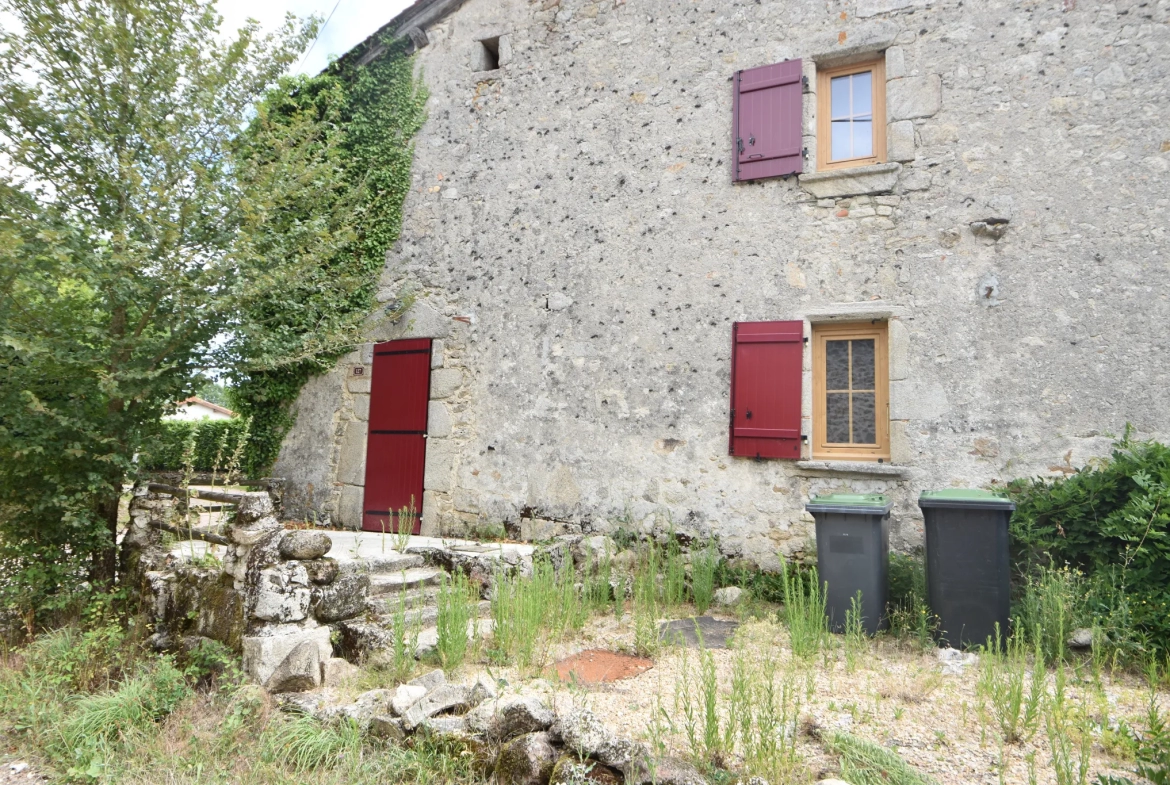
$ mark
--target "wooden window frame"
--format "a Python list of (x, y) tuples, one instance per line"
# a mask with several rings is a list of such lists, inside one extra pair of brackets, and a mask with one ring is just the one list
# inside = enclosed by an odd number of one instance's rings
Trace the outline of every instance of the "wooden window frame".
[[(868, 461), (886, 461), (890, 460), (888, 322), (877, 321), (860, 323), (819, 323), (812, 326), (813, 425), (812, 454), (813, 459)], [(875, 339), (875, 382), (876, 444), (866, 445), (831, 443), (827, 442), (826, 345), (828, 340), (862, 339)]]
[[(879, 58), (853, 64), (817, 70), (817, 171), (857, 167), (882, 163), (887, 161), (886, 138), (886, 88), (884, 54)], [(861, 73), (872, 71), (873, 156), (831, 161), (831, 78)]]

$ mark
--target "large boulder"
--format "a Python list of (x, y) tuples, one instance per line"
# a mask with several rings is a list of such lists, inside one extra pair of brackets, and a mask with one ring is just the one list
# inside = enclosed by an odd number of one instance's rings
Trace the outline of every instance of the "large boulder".
[(314, 616), (321, 622), (334, 622), (356, 617), (362, 614), (365, 610), (370, 591), (370, 579), (368, 574), (361, 573), (343, 575), (330, 585), (313, 587), (311, 609)]
[(391, 646), (393, 639), (390, 630), (378, 624), (355, 619), (340, 622), (339, 627), (341, 651), (345, 658), (352, 662), (364, 661), (373, 653)]
[(589, 709), (581, 708), (572, 710), (560, 716), (551, 728), (552, 733), (561, 737), (566, 747), (610, 767), (620, 770), (629, 778), (641, 773), (645, 768), (648, 752), (644, 745), (617, 736), (607, 729)]
[(340, 576), (340, 567), (334, 559), (328, 558), (308, 560), (302, 562), (312, 583), (318, 585), (325, 585), (333, 583)]
[(499, 785), (543, 785), (548, 782), (558, 758), (548, 733), (540, 732), (522, 735), (514, 739), (502, 748), (497, 756), (494, 772), (495, 782)]
[(412, 730), (419, 726), (423, 721), (437, 714), (448, 711), (461, 711), (467, 709), (470, 688), (464, 685), (450, 684), (445, 684), (429, 692), (409, 708), (403, 717), (404, 727), (408, 730)]
[(295, 646), (275, 669), (264, 685), (267, 690), (272, 693), (302, 692), (314, 689), (320, 686), (322, 681), (320, 650), (313, 641), (305, 640)]
[(733, 607), (739, 605), (742, 601), (744, 596), (744, 592), (741, 588), (733, 586), (729, 586), (715, 590), (713, 594), (713, 600), (716, 605), (727, 607)]
[(403, 684), (398, 686), (391, 701), (391, 713), (397, 717), (403, 717), (411, 707), (427, 694), (427, 689), (422, 686), (410, 684)]
[(323, 532), (311, 530), (295, 530), (287, 533), (280, 542), (279, 551), (282, 558), (290, 560), (312, 560), (324, 557), (332, 547), (332, 542), (329, 536)]
[(468, 728), (471, 732), (481, 734), (489, 741), (499, 743), (520, 735), (548, 730), (555, 720), (555, 714), (536, 697), (528, 696), (509, 696), (480, 704), (467, 714)]
[(307, 626), (287, 624), (265, 626), (252, 635), (242, 637), (242, 660), (245, 674), (255, 682), (262, 685), (267, 683), (276, 669), (294, 649), (304, 641), (310, 641), (318, 648), (318, 663), (329, 659), (332, 652), (330, 637), (330, 628), (322, 626)]
[(408, 682), (409, 685), (420, 686), (429, 691), (445, 684), (446, 684), (446, 674), (440, 669), (434, 669), (413, 679)]

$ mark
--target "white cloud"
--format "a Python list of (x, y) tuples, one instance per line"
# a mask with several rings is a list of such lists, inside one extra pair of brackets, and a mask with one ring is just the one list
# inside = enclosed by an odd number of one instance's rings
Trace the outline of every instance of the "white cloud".
[(271, 31), (281, 24), (286, 13), (291, 12), (302, 18), (314, 13), (325, 19), (337, 3), (336, 9), (307, 58), (303, 58), (296, 71), (306, 73), (317, 73), (327, 65), (331, 57), (340, 56), (383, 26), (411, 4), (412, 0), (321, 0), (252, 0), (245, 2), (238, 0), (219, 0), (218, 11), (224, 17), (223, 28), (225, 32), (237, 29), (249, 18), (257, 19), (265, 31)]

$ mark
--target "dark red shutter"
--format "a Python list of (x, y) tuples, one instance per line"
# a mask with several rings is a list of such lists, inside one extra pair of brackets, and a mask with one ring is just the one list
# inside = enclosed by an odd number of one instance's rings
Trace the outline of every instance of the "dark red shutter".
[(802, 61), (798, 59), (737, 72), (734, 81), (734, 111), (733, 158), (736, 162), (735, 180), (740, 181), (802, 173), (803, 167), (802, 116)]
[(399, 530), (401, 509), (413, 507), (414, 515), (405, 523), (417, 535), (421, 526), (430, 376), (431, 339), (411, 339), (378, 344), (374, 346), (362, 529), (375, 532)]
[(801, 426), (803, 351), (803, 321), (778, 321), (733, 324), (730, 454), (737, 456), (799, 460), (801, 456)]

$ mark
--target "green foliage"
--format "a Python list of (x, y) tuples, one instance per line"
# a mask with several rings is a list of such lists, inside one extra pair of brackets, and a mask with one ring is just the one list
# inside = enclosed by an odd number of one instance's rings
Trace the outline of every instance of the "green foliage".
[[(1128, 434), (1115, 445), (1111, 458), (1089, 465), (1068, 478), (1021, 480), (1010, 485), (1017, 506), (1011, 525), (1014, 561), (1020, 574), (1033, 577), (1041, 566), (1068, 564), (1084, 573), (1090, 582), (1103, 581), (1119, 590), (1126, 600), (1126, 623), (1148, 638), (1150, 645), (1162, 651), (1170, 650), (1170, 447), (1154, 441), (1134, 442)], [(1102, 618), (1108, 608), (1090, 608), (1096, 620), (1106, 626), (1117, 626), (1117, 619)]]
[(440, 664), (445, 671), (452, 672), (462, 666), (472, 643), (473, 632), (470, 628), (476, 615), (477, 598), (473, 596), (473, 590), (466, 576), (462, 573), (450, 574), (443, 572), (437, 599), (437, 630), (438, 638), (436, 649)]
[(501, 664), (515, 664), (523, 670), (541, 670), (547, 663), (550, 647), (571, 632), (579, 631), (587, 620), (591, 609), (603, 607), (609, 597), (602, 598), (593, 579), (586, 573), (580, 590), (571, 559), (566, 558), (559, 575), (546, 557), (534, 560), (531, 578), (515, 575), (497, 577), (492, 597), (493, 639), (488, 653), (493, 662)]
[(280, 763), (298, 773), (339, 766), (360, 755), (362, 743), (362, 733), (357, 724), (347, 719), (332, 723), (323, 723), (311, 717), (298, 717), (287, 721), (276, 723), (265, 735), (263, 741), (264, 755), (267, 760)]
[[(236, 331), (233, 342), (226, 347), (224, 365), (231, 368), (233, 405), (240, 413), (253, 417), (253, 437), (245, 463), (247, 473), (261, 473), (275, 460), (284, 436), (293, 423), (290, 407), (309, 377), (327, 371), (334, 361), (362, 339), (360, 328), (375, 307), (376, 286), (388, 251), (400, 234), (403, 202), (409, 190), (414, 136), (424, 122), (427, 93), (420, 77), (414, 75), (414, 61), (402, 54), (400, 44), (387, 40), (387, 53), (366, 66), (336, 65), (322, 75), (285, 80), (267, 96), (249, 133), (245, 154), (262, 158), (284, 143), (285, 134), (274, 131), (305, 117), (328, 124), (323, 144), (341, 175), (336, 183), (305, 198), (297, 191), (274, 216), (270, 231), (256, 240), (257, 252), (275, 269), (286, 263), (289, 232), (328, 239), (336, 246), (326, 261), (284, 286), (254, 291), (244, 307), (253, 328)], [(409, 298), (405, 291), (401, 301), (389, 303), (383, 310), (389, 315), (402, 310)]]
[(806, 658), (815, 656), (829, 643), (830, 635), (826, 611), (827, 595), (815, 568), (811, 569), (806, 579), (799, 570), (782, 561), (782, 573), (784, 604), (781, 616), (788, 627), (792, 652), (797, 657)]
[(1038, 655), (1050, 663), (1062, 663), (1068, 660), (1069, 654), (1067, 643), (1070, 633), (1078, 626), (1087, 623), (1085, 616), (1085, 582), (1081, 573), (1066, 566), (1060, 568), (1038, 567), (1034, 574), (1027, 576), (1016, 611), (1019, 624), (1014, 636), (1028, 636), (1036, 647)]
[(836, 731), (823, 735), (822, 740), (828, 751), (840, 756), (841, 778), (855, 785), (936, 785), (934, 780), (912, 769), (897, 753), (844, 731)]
[[(737, 586), (748, 590), (753, 598), (772, 603), (779, 604), (784, 602), (784, 579), (781, 573), (765, 571), (744, 566), (732, 566), (727, 560), (720, 560), (715, 570), (715, 582), (717, 587)], [(798, 569), (795, 564), (787, 566), (789, 570)]]
[[(239, 305), (255, 289), (278, 288), (318, 262), (321, 249), (302, 241), (284, 268), (267, 267), (242, 240), (264, 226), (278, 196), (326, 187), (332, 178), (326, 156), (277, 154), (246, 167), (234, 154), (240, 130), (253, 114), (256, 101), (316, 34), (315, 20), (299, 27), (291, 18), (275, 35), (262, 36), (254, 22), (224, 38), (211, 0), (65, 0), (53, 3), (0, 0), (0, 14), (8, 19), (0, 35), (0, 135), (7, 165), (0, 177), (0, 368), (0, 560), (14, 580), (5, 582), (3, 603), (20, 614), (57, 609), (85, 584), (110, 585), (116, 572), (115, 525), (123, 481), (135, 472), (134, 457), (156, 429), (167, 404), (188, 396), (202, 370), (212, 365), (212, 342), (226, 331), (255, 327)], [(320, 124), (301, 124), (287, 137), (318, 138)]]
[(1022, 630), (1017, 626), (1016, 634), (1005, 642), (997, 625), (995, 639), (988, 639), (980, 661), (980, 674), (976, 692), (982, 701), (989, 703), (992, 716), (1005, 743), (1016, 743), (1027, 741), (1036, 731), (1043, 707), (1047, 678), (1044, 659), (1038, 643), (1033, 650), (1034, 655), (1029, 679), (1028, 656), (1029, 650)]
[(164, 421), (159, 432), (149, 440), (140, 457), (141, 468), (156, 470), (180, 470), (184, 468), (184, 449), (189, 439), (195, 440), (190, 468), (201, 471), (223, 470), (232, 452), (237, 448), (246, 423), (241, 417), (228, 420), (206, 420), (192, 421), (170, 420)]
[(923, 649), (935, 647), (934, 634), (937, 626), (935, 618), (926, 604), (926, 585), (924, 560), (921, 552), (910, 555), (891, 552), (889, 556), (889, 567), (887, 612), (890, 620), (890, 631), (896, 637), (910, 640)]
[(720, 563), (720, 554), (714, 543), (709, 543), (700, 550), (692, 551), (691, 572), (691, 594), (697, 613), (701, 615), (705, 613), (712, 603), (717, 569)]

